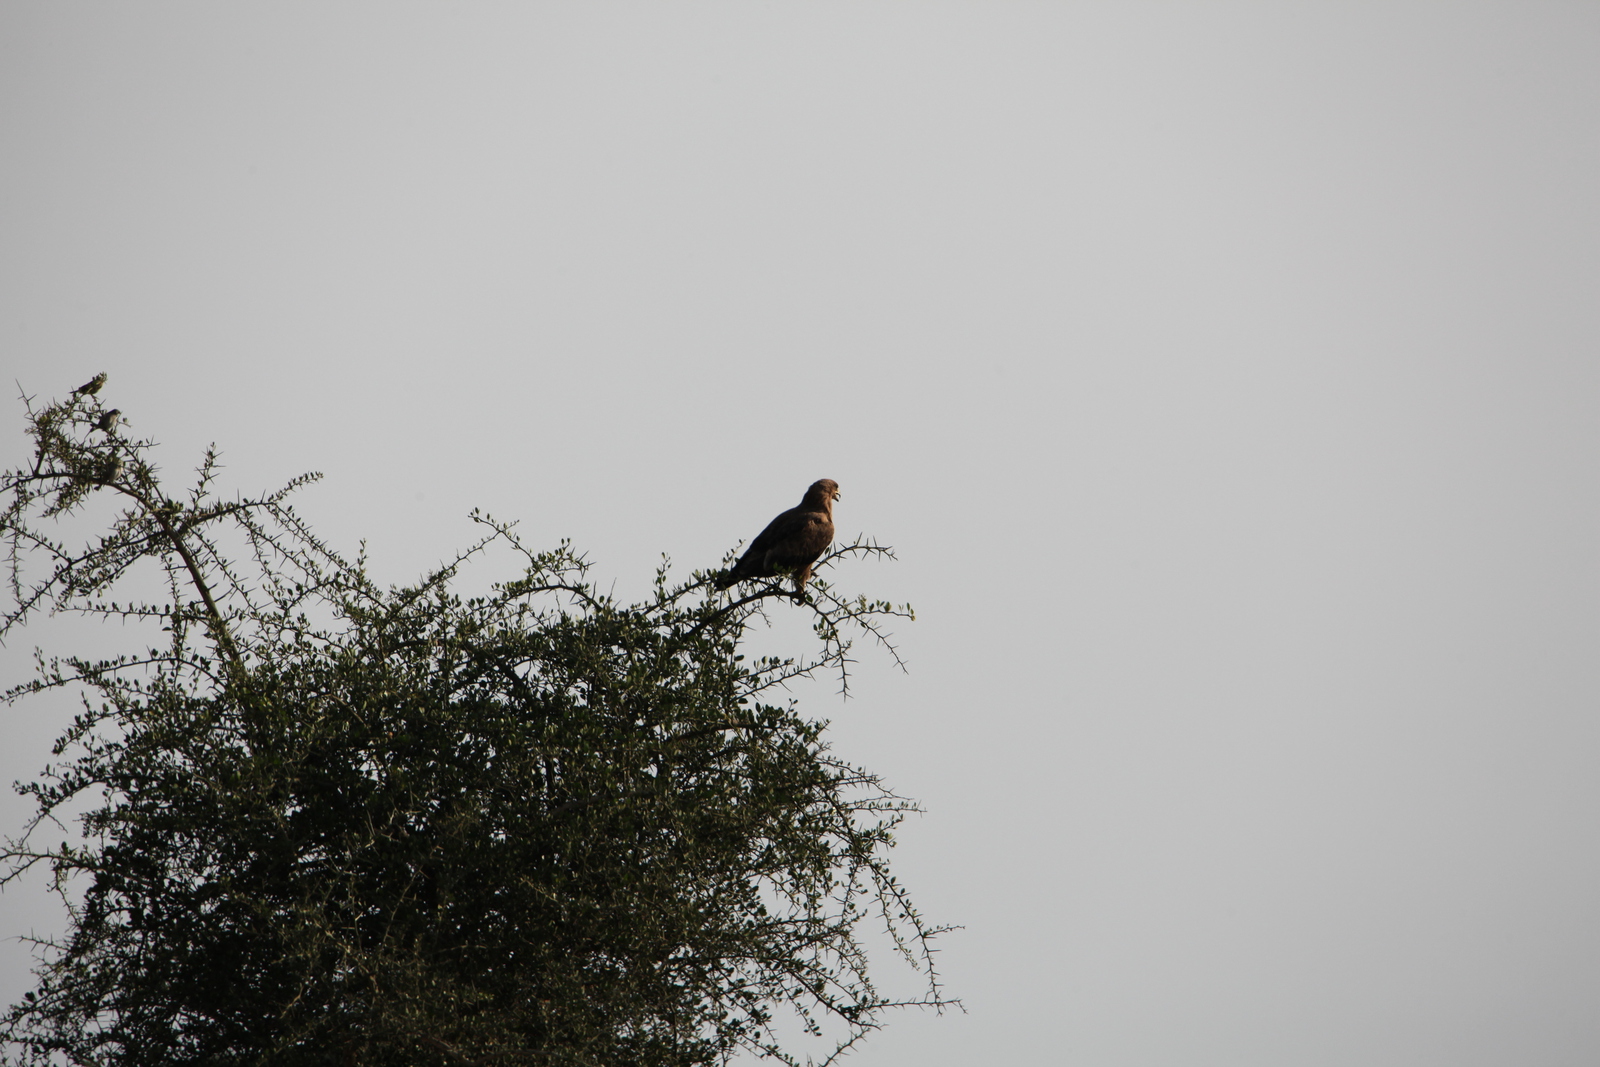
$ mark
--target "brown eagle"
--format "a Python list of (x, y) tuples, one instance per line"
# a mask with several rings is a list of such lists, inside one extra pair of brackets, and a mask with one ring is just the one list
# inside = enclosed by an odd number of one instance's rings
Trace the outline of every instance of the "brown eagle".
[(830, 479), (821, 479), (809, 487), (799, 505), (780, 514), (756, 537), (733, 567), (716, 578), (717, 588), (726, 588), (741, 580), (772, 577), (778, 574), (780, 569), (793, 572), (796, 599), (800, 597), (816, 560), (833, 540), (832, 504), (840, 495), (837, 483)]

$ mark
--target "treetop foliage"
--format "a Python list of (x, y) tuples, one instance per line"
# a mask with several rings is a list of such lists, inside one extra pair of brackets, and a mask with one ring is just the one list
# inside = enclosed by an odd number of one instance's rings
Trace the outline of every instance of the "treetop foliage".
[[(947, 1005), (932, 963), (934, 936), (887, 866), (893, 828), (913, 807), (873, 775), (840, 760), (782, 690), (788, 681), (830, 671), (847, 687), (852, 641), (866, 636), (899, 662), (885, 625), (911, 609), (844, 594), (815, 577), (798, 607), (813, 617), (816, 644), (805, 656), (745, 658), (740, 644), (781, 589), (781, 578), (724, 595), (703, 571), (675, 583), (663, 563), (647, 599), (625, 604), (595, 590), (586, 561), (568, 545), (534, 552), (509, 524), (475, 512), (481, 539), (412, 586), (384, 589), (313, 534), (287, 501), (309, 474), (266, 496), (223, 498), (210, 449), (187, 491), (169, 492), (150, 458), (155, 442), (130, 436), (99, 398), (103, 375), (58, 403), (25, 402), (34, 461), (4, 475), (1, 519), (10, 589), (0, 639), (12, 638), (40, 610), (140, 622), (156, 646), (103, 659), (42, 658), (39, 676), (5, 690), (8, 703), (57, 687), (79, 689), (83, 707), (55, 748), (62, 761), (19, 788), (37, 802), (37, 817), (4, 845), (5, 882), (45, 864), (67, 909), (66, 933), (39, 943), (38, 985), (0, 1019), (7, 1064), (419, 1064), (684, 1065), (718, 1063), (743, 1050), (798, 1064), (785, 1017), (821, 1041), (824, 1063), (874, 1030), (897, 1005)], [(873, 929), (921, 976), (922, 994), (906, 999), (881, 994), (867, 963)], [(454, 591), (463, 567), (494, 549), (514, 553), (519, 572), (479, 596)], [(97, 493), (119, 501), (120, 513), (76, 548), (57, 533)], [(164, 576), (164, 597), (131, 601), (116, 590), (142, 565)], [(860, 539), (832, 549), (817, 566), (892, 552)], [(77, 841), (44, 840), (72, 812), (82, 824)]]

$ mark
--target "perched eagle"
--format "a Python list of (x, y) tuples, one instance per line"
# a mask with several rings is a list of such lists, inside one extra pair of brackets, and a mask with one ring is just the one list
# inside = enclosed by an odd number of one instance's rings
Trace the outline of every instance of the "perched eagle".
[(772, 577), (779, 573), (779, 568), (793, 572), (796, 599), (800, 596), (811, 574), (812, 565), (833, 540), (832, 504), (840, 495), (837, 483), (830, 479), (821, 479), (811, 485), (798, 506), (781, 513), (753, 540), (744, 554), (731, 569), (718, 576), (716, 583), (719, 588), (726, 588), (741, 580)]

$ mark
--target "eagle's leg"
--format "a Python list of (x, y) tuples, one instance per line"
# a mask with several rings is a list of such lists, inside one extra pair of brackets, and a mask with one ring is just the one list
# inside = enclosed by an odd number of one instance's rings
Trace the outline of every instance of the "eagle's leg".
[(793, 596), (794, 602), (799, 603), (803, 601), (805, 587), (812, 573), (812, 565), (809, 563), (794, 574), (794, 582), (795, 590)]

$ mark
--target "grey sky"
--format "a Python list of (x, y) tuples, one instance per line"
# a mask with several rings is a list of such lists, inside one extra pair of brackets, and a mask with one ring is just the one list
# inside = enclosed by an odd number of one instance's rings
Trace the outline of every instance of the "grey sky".
[[(471, 507), (518, 520), (531, 543), (571, 537), (621, 594), (643, 590), (662, 551), (684, 570), (710, 564), (823, 476), (840, 482), (839, 526), (897, 546), (898, 565), (851, 565), (836, 580), (919, 609), (902, 636), (909, 676), (864, 651), (857, 698), (841, 705), (826, 684), (797, 693), (807, 711), (834, 719), (835, 746), (929, 808), (901, 837), (903, 875), (930, 918), (967, 927), (947, 938), (941, 965), (969, 1014), (898, 1018), (852, 1064), (1066, 1063), (1111, 1067), (1490, 1067), (1600, 1063), (1600, 84), (1600, 6), (1578, 3), (145, 4), (0, 4), (0, 360), (29, 393), (58, 397), (94, 373), (176, 473), (215, 440), (241, 489), (323, 469), (301, 510), (342, 547), (367, 537), (378, 576), (402, 582), (469, 540)], [(4, 711), (0, 779), (30, 776), (67, 711)], [(33, 897), (0, 896), (0, 934), (43, 920)], [(25, 989), (26, 952), (4, 945), (0, 995)], [(15, 403), (0, 458), (15, 464), (25, 451)], [(13, 679), (29, 649), (12, 646), (0, 661)]]

